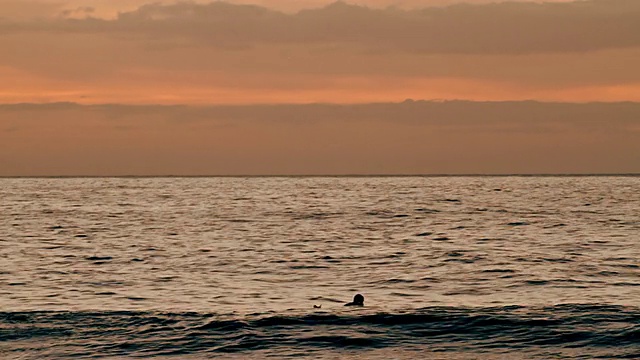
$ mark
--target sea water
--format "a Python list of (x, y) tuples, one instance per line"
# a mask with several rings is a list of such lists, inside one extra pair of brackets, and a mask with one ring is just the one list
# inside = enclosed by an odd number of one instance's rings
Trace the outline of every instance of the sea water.
[[(545, 359), (640, 358), (640, 176), (546, 177), (300, 177), (192, 178), (0, 178), (0, 357), (7, 359), (106, 358), (166, 357), (171, 358), (318, 358)], [(365, 296), (365, 307), (343, 307), (357, 292)]]

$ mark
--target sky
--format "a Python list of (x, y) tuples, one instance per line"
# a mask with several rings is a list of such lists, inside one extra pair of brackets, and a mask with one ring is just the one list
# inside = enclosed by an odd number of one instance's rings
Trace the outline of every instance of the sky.
[[(638, 126), (627, 124), (629, 111), (639, 119), (638, 107), (589, 119), (605, 127), (624, 123), (619, 133), (606, 132), (612, 147), (599, 151), (610, 156), (610, 165), (593, 160), (593, 145), (578, 140), (585, 129), (545, 103), (563, 103), (579, 105), (640, 102), (640, 0), (529, 1), (391, 0), (355, 0), (346, 2), (274, 0), (185, 1), (121, 0), (0, 0), (0, 104), (5, 104), (0, 113), (0, 175), (182, 175), (273, 174), (434, 173), (640, 172)], [(576, 129), (563, 135), (568, 147), (552, 166), (532, 160), (518, 164), (508, 159), (516, 143), (502, 137), (491, 138), (496, 149), (473, 161), (452, 155), (439, 163), (430, 157), (430, 147), (388, 146), (389, 156), (361, 151), (401, 130), (414, 137), (409, 129), (395, 123), (408, 121), (405, 113), (391, 106), (386, 121), (367, 123), (357, 113), (381, 104), (401, 103), (407, 99), (464, 104), (470, 102), (502, 104), (502, 109), (512, 109), (513, 103), (534, 101), (547, 116)], [(338, 141), (347, 163), (328, 155), (309, 165), (283, 156), (287, 151), (300, 153), (301, 146), (274, 138), (264, 144), (270, 130), (263, 125), (278, 120), (264, 117), (260, 105), (302, 105), (312, 112), (316, 103), (343, 105), (353, 116), (337, 124), (334, 119), (316, 119), (333, 131), (313, 133), (314, 124), (304, 129), (291, 125), (308, 144), (317, 133), (326, 141), (352, 134), (353, 142)], [(158, 114), (177, 105), (210, 111), (212, 124), (233, 118), (220, 119), (217, 109), (233, 106), (255, 112), (253, 125), (244, 129), (252, 138), (231, 132), (225, 140), (239, 145), (243, 156), (228, 155), (236, 167), (224, 166), (213, 160), (215, 149), (204, 145), (200, 154), (187, 143), (176, 147), (174, 141), (188, 139), (192, 112), (186, 111), (181, 123), (165, 126)], [(458, 144), (448, 153), (471, 154), (480, 140), (474, 120), (465, 123), (467, 142), (459, 143), (427, 120), (421, 131), (424, 138), (447, 139)], [(64, 152), (61, 131), (72, 133), (83, 128), (85, 139), (93, 139), (95, 166), (86, 167), (83, 155)], [(123, 129), (137, 127), (141, 117), (149, 130), (127, 139), (156, 150), (131, 147), (129, 156), (140, 160), (131, 165), (110, 150)], [(120, 105), (131, 123), (105, 128), (88, 126), (86, 122), (108, 118), (111, 110), (100, 105)], [(540, 139), (534, 124), (517, 126), (539, 142), (527, 151), (539, 152), (559, 134)], [(501, 125), (522, 115), (515, 107), (512, 113), (500, 111)], [(78, 106), (63, 111), (46, 105), (59, 102)], [(41, 137), (44, 121), (54, 134), (58, 137)], [(370, 143), (358, 138), (357, 133), (370, 133)], [(303, 109), (294, 107), (301, 118), (309, 117)], [(397, 161), (418, 150), (406, 163)], [(145, 167), (145, 155), (156, 163)], [(8, 106), (21, 103), (30, 104), (29, 108)], [(164, 157), (178, 161), (157, 162)], [(46, 161), (50, 155), (61, 161)], [(210, 128), (204, 134), (215, 137)], [(462, 111), (467, 118), (476, 115)]]

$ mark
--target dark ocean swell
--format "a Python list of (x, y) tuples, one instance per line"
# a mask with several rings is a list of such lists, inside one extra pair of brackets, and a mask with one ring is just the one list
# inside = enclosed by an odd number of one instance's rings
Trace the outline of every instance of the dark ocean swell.
[(120, 311), (112, 312), (0, 312), (0, 351), (4, 357), (33, 357), (48, 358), (71, 357), (101, 357), (210, 356), (226, 354), (277, 354), (281, 356), (320, 355), (326, 351), (336, 352), (387, 348), (429, 352), (485, 355), (524, 352), (534, 357), (555, 354), (563, 358), (640, 358), (640, 308), (600, 305), (566, 304), (547, 307), (531, 308), (516, 306), (485, 308), (432, 307), (395, 313), (372, 313), (366, 308), (336, 313), (326, 312), (279, 314), (256, 314), (239, 316), (189, 312), (179, 313)]

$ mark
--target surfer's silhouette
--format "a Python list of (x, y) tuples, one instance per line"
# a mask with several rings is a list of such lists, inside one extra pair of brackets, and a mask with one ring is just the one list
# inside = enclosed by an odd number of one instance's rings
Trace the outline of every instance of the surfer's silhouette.
[(353, 301), (344, 305), (345, 306), (364, 306), (364, 296), (360, 294), (356, 294), (354, 297)]

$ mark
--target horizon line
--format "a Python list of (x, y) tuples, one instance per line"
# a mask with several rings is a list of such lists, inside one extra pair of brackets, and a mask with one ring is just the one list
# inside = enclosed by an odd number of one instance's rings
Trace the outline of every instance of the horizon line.
[(432, 174), (276, 174), (252, 175), (248, 174), (230, 175), (1, 175), (0, 179), (54, 179), (109, 178), (212, 178), (324, 178), (346, 178), (401, 177), (640, 177), (640, 172), (626, 172), (624, 173), (491, 173), (487, 174), (477, 173), (448, 174), (444, 173)]
[(63, 105), (86, 106), (129, 106), (133, 107), (140, 106), (177, 107), (235, 107), (258, 106), (294, 106), (317, 105), (344, 106), (351, 106), (381, 104), (400, 104), (423, 103), (450, 103), (454, 102), (477, 103), (523, 103), (556, 104), (585, 105), (590, 104), (640, 104), (640, 101), (628, 100), (606, 101), (565, 101), (551, 100), (529, 99), (482, 100), (464, 99), (421, 99), (407, 98), (403, 100), (390, 101), (352, 102), (353, 103), (335, 102), (275, 102), (219, 103), (148, 103), (144, 102), (138, 103), (129, 103), (107, 102), (86, 103), (73, 101), (18, 102), (0, 102), (0, 106), (42, 105)]

